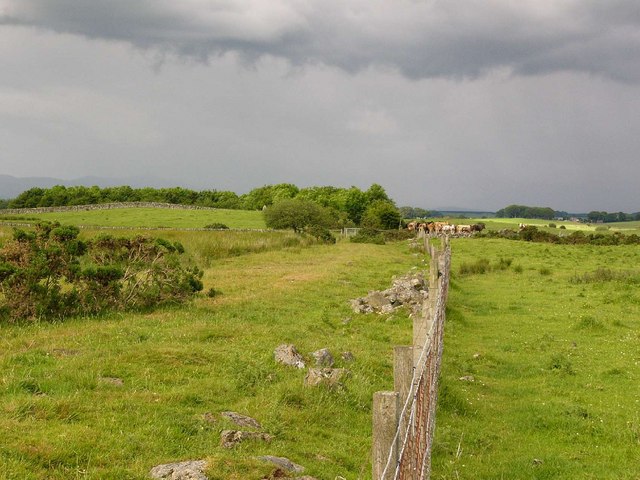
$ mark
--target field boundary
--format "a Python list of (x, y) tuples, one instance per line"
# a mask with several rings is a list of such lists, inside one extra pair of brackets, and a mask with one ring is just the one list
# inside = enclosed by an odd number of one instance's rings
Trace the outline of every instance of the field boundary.
[[(217, 231), (222, 232), (226, 232), (230, 231), (237, 232), (267, 232), (288, 231), (286, 230), (262, 229), (238, 228), (215, 228), (193, 227), (164, 227), (160, 226), (156, 227), (117, 226), (83, 225), (76, 225), (79, 229), (96, 230), (129, 230), (152, 231), (192, 231), (213, 232)], [(23, 227), (30, 228), (34, 227), (38, 224), (36, 223), (9, 222), (0, 220), (0, 226), (15, 227)]]
[(193, 210), (225, 210), (219, 208), (202, 206), (154, 202), (112, 202), (105, 203), (65, 206), (39, 207), (12, 209), (0, 209), (0, 214), (14, 215), (15, 214), (29, 214), (71, 212), (83, 211), (121, 209), (122, 208), (151, 208), (170, 209)]
[(444, 248), (439, 249), (430, 244), (429, 236), (424, 238), (425, 249), (431, 257), (428, 296), (419, 315), (413, 317), (413, 346), (394, 346), (394, 391), (375, 392), (373, 400), (373, 435), (372, 462), (373, 480), (420, 479), (429, 479), (431, 470), (431, 453), (435, 424), (438, 384), (443, 348), (443, 340), (446, 305), (448, 294), (451, 254), (449, 238), (443, 237)]

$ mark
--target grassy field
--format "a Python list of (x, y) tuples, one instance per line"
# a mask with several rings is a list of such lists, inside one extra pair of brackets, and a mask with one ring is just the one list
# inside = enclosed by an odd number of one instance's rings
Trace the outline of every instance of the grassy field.
[[(612, 233), (617, 231), (627, 234), (633, 233), (640, 234), (640, 222), (624, 222), (601, 224), (588, 224), (579, 222), (548, 220), (517, 218), (493, 218), (487, 219), (476, 218), (472, 219), (458, 219), (452, 220), (452, 223), (462, 224), (485, 223), (487, 230), (501, 230), (507, 228), (517, 230), (520, 224), (532, 225), (552, 233), (559, 234), (563, 233), (563, 231), (568, 233), (579, 230), (586, 233), (593, 232)], [(549, 227), (549, 224), (555, 224), (557, 227)], [(559, 228), (564, 225), (564, 229)]]
[[(370, 468), (371, 400), (373, 392), (390, 386), (393, 345), (410, 342), (411, 324), (405, 312), (389, 317), (375, 315), (354, 316), (347, 300), (388, 286), (392, 275), (405, 273), (421, 261), (404, 242), (385, 246), (342, 243), (332, 246), (317, 246), (246, 255), (220, 260), (205, 272), (205, 291), (212, 286), (223, 293), (213, 298), (202, 297), (186, 308), (161, 310), (150, 314), (130, 314), (21, 326), (0, 326), (0, 477), (10, 479), (143, 479), (155, 464), (197, 458), (211, 459), (210, 479), (259, 478), (273, 469), (252, 459), (261, 454), (285, 456), (307, 468), (306, 473), (321, 478), (368, 476)], [(304, 371), (277, 365), (272, 358), (275, 346), (293, 342), (309, 359), (309, 353), (327, 346), (337, 359), (337, 365), (353, 371), (342, 390), (303, 388)], [(256, 417), (275, 438), (270, 445), (248, 442), (231, 451), (219, 446), (220, 429), (232, 427), (220, 419), (213, 425), (203, 419), (203, 414), (234, 410)], [(346, 363), (339, 356), (345, 350), (353, 353), (356, 362)]]
[[(640, 249), (636, 246), (613, 247), (563, 246), (493, 240), (453, 240), (454, 277), (449, 302), (432, 479), (637, 479), (640, 468), (640, 399), (638, 385), (640, 378)], [(485, 272), (460, 275), (461, 269), (470, 272)], [(470, 375), (474, 381), (459, 380)]]
[[(265, 454), (284, 456), (307, 467), (305, 473), (321, 479), (370, 479), (371, 404), (372, 392), (392, 388), (392, 346), (410, 343), (412, 328), (407, 313), (359, 316), (351, 312), (347, 300), (389, 286), (391, 277), (424, 265), (424, 259), (403, 242), (381, 246), (341, 242), (332, 246), (318, 246), (273, 232), (264, 233), (162, 231), (162, 236), (181, 241), (205, 268), (204, 286), (222, 292), (211, 299), (204, 295), (184, 308), (165, 308), (149, 314), (124, 314), (31, 325), (0, 325), (0, 479), (144, 479), (155, 464), (198, 458), (211, 460), (210, 479), (258, 479), (272, 470), (253, 458)], [(449, 301), (432, 477), (436, 479), (637, 479), (640, 468), (640, 398), (638, 394), (640, 355), (640, 249), (636, 246), (564, 246), (493, 239), (453, 239), (453, 281)], [(282, 343), (294, 343), (304, 355), (327, 346), (337, 359), (337, 365), (353, 371), (342, 390), (303, 388), (304, 371), (287, 369), (273, 362), (273, 348)], [(219, 418), (210, 424), (202, 416), (232, 409), (256, 417), (275, 438), (271, 444), (248, 442), (231, 451), (218, 446), (220, 430), (233, 427)], [(339, 359), (342, 351), (352, 351), (354, 364)], [(5, 228), (0, 229), (0, 242), (11, 233)]]
[(230, 228), (247, 229), (265, 229), (262, 211), (230, 210), (221, 209), (211, 210), (168, 209), (146, 208), (122, 208), (120, 209), (76, 211), (18, 215), (2, 215), (1, 218), (6, 221), (17, 219), (56, 221), (66, 224), (89, 226), (147, 227), (152, 228), (164, 227), (179, 228), (201, 228), (214, 223), (223, 223)]

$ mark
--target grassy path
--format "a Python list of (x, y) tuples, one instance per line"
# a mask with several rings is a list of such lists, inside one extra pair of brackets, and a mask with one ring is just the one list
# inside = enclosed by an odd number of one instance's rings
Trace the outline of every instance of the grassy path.
[[(252, 458), (259, 454), (283, 455), (307, 467), (306, 473), (321, 478), (369, 476), (371, 393), (392, 386), (392, 345), (410, 342), (411, 324), (404, 311), (388, 318), (376, 315), (354, 316), (347, 301), (374, 288), (387, 288), (392, 275), (405, 273), (419, 262), (405, 243), (385, 246), (342, 243), (331, 247), (320, 247), (247, 255), (220, 261), (206, 271), (205, 288), (213, 286), (224, 293), (214, 298), (202, 297), (187, 308), (162, 310), (151, 314), (118, 315), (102, 318), (70, 320), (64, 323), (0, 327), (0, 462), (5, 479), (143, 479), (154, 464), (197, 458), (211, 459), (210, 479), (258, 478), (271, 470)], [(303, 389), (304, 372), (275, 365), (272, 350), (281, 343), (293, 343), (305, 354), (328, 346), (339, 364), (353, 371), (343, 390)], [(203, 413), (235, 410), (258, 418), (275, 439), (269, 446), (250, 442), (230, 451), (219, 447), (219, 431), (232, 426), (219, 419), (214, 425), (203, 420)], [(347, 365), (340, 357), (340, 351), (352, 351), (356, 362)]]

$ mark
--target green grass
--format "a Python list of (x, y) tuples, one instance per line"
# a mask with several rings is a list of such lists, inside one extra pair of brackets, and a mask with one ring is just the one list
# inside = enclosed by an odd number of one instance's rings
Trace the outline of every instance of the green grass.
[[(149, 314), (123, 314), (53, 323), (0, 326), (0, 479), (144, 479), (155, 464), (198, 458), (211, 460), (210, 479), (258, 479), (270, 472), (253, 457), (265, 454), (284, 456), (307, 467), (305, 473), (320, 478), (370, 478), (371, 394), (392, 388), (392, 346), (410, 343), (412, 327), (406, 311), (387, 316), (352, 314), (347, 300), (389, 286), (391, 276), (424, 264), (423, 257), (410, 250), (406, 242), (384, 245), (340, 243), (333, 246), (312, 245), (275, 234), (165, 231), (162, 236), (181, 241), (199, 262), (206, 264), (204, 291), (214, 288), (220, 293), (211, 298), (204, 295), (183, 308), (165, 308)], [(637, 286), (640, 249), (636, 246), (597, 247), (541, 244), (494, 239), (453, 239), (453, 261), (433, 462), (432, 479), (638, 479), (640, 443), (639, 383), (640, 297)], [(337, 359), (337, 366), (353, 370), (343, 389), (303, 389), (304, 372), (275, 365), (272, 352), (280, 343), (294, 343), (304, 355), (327, 346)], [(212, 425), (202, 420), (203, 413), (233, 410), (256, 417), (275, 438), (271, 444), (247, 443), (231, 451), (219, 447), (219, 431), (232, 426), (222, 420)], [(339, 353), (349, 349), (357, 359), (352, 365), (341, 362)], [(122, 387), (109, 382), (110, 376), (124, 380)], [(0, 243), (11, 232), (0, 228)], [(473, 374), (473, 383), (458, 380)]]
[(20, 215), (2, 215), (2, 219), (6, 221), (25, 219), (56, 221), (66, 224), (88, 226), (146, 227), (151, 228), (165, 227), (178, 228), (203, 228), (207, 225), (215, 223), (222, 223), (231, 228), (246, 229), (265, 229), (262, 211), (231, 210), (220, 209), (212, 210), (166, 209), (152, 208), (121, 208), (119, 209), (75, 211)]
[[(605, 247), (548, 245), (485, 239), (471, 240), (453, 240), (453, 277), (449, 303), (433, 465), (432, 479), (637, 479), (640, 466), (640, 421), (638, 351), (640, 336), (640, 293), (637, 288), (637, 275), (621, 274), (640, 261), (640, 249), (636, 246)], [(514, 266), (506, 269), (490, 269), (481, 274), (459, 275), (460, 266), (482, 259), (494, 265), (503, 257), (514, 258)], [(458, 378), (473, 374), (475, 382), (462, 382)]]
[[(150, 314), (129, 314), (18, 326), (0, 325), (0, 462), (5, 479), (144, 479), (155, 464), (205, 457), (212, 461), (211, 478), (260, 478), (271, 470), (253, 459), (257, 455), (269, 454), (287, 457), (306, 467), (305, 473), (321, 478), (368, 476), (370, 471), (371, 409), (372, 393), (391, 386), (392, 345), (410, 342), (411, 324), (406, 311), (388, 317), (376, 315), (357, 316), (350, 311), (348, 300), (389, 285), (392, 275), (405, 273), (422, 260), (412, 254), (406, 242), (383, 246), (340, 243), (336, 245), (282, 250), (221, 259), (205, 272), (205, 291), (213, 287), (223, 292), (211, 299), (204, 295), (185, 308), (160, 310)], [(272, 353), (277, 344), (292, 342), (309, 360), (311, 352), (326, 346), (333, 352), (338, 364), (353, 371), (342, 390), (303, 388), (304, 371), (276, 365)], [(206, 412), (218, 413), (227, 409), (255, 416), (276, 439), (269, 445), (248, 442), (231, 451), (219, 447), (219, 431), (232, 426), (222, 420), (212, 426), (201, 418)], [(339, 353), (349, 350), (355, 355), (355, 363), (344, 364)], [(125, 383), (118, 387), (104, 378), (118, 377)]]
[[(207, 268), (214, 264), (219, 259), (262, 252), (281, 250), (298, 250), (317, 243), (314, 237), (296, 234), (291, 231), (236, 231), (232, 230), (214, 231), (197, 231), (171, 230), (151, 231), (132, 229), (105, 230), (92, 228), (83, 228), (79, 236), (84, 239), (89, 239), (99, 235), (109, 234), (118, 237), (148, 236), (161, 237), (173, 241), (181, 242), (199, 267)], [(0, 246), (13, 237), (13, 228), (5, 226), (0, 226)]]

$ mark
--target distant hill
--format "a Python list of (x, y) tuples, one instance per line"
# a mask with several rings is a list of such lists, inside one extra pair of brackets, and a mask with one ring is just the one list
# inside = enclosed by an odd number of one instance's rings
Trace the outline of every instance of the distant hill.
[(93, 176), (87, 176), (69, 180), (50, 177), (17, 177), (0, 174), (0, 199), (13, 199), (21, 193), (27, 190), (35, 187), (46, 188), (50, 188), (56, 185), (73, 186), (98, 186), (102, 188), (126, 185), (136, 188), (150, 187), (157, 188), (175, 187), (176, 184), (164, 179), (153, 177), (136, 177), (108, 178)]

